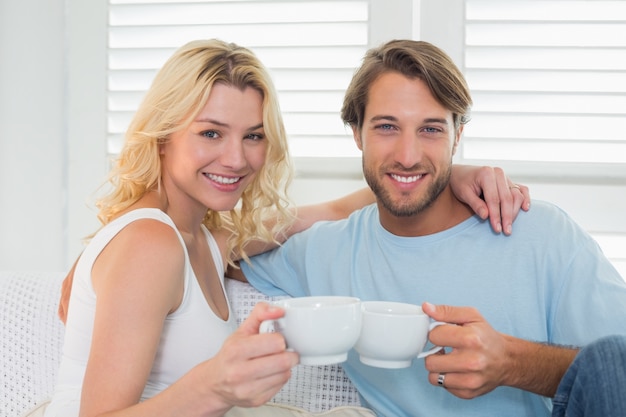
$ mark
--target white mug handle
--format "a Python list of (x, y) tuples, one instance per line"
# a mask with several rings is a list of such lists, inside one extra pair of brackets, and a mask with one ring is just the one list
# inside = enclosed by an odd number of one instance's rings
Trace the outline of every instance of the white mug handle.
[(266, 320), (262, 322), (261, 323), (259, 329), (259, 333), (270, 333), (275, 332), (275, 320)]
[[(444, 348), (441, 346), (434, 346), (434, 347), (427, 351), (422, 352), (416, 356), (418, 357), (416, 358), (423, 358), (429, 356), (442, 350)], [(434, 328), (439, 326), (442, 325), (448, 324), (448, 323), (436, 321), (433, 321), (429, 326), (429, 332), (433, 330)]]
[[(259, 329), (259, 333), (270, 333), (277, 332), (281, 329), (277, 326), (278, 322), (279, 319), (268, 319), (270, 320), (265, 320), (261, 322)], [(277, 306), (283, 308), (285, 308), (281, 305), (280, 301), (274, 301), (270, 303), (273, 306)]]
[[(277, 332), (281, 333), (281, 327), (278, 325), (279, 323), (278, 319), (273, 319), (269, 320), (262, 321), (259, 328), (259, 334), (268, 333), (272, 333)], [(294, 351), (290, 346), (286, 339), (285, 338), (285, 342), (287, 346), (287, 350), (290, 351)]]

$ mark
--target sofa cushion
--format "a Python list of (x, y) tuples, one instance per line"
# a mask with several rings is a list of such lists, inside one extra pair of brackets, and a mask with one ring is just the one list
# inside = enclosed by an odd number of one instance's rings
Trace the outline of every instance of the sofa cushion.
[[(64, 272), (52, 272), (0, 271), (0, 362), (0, 417), (12, 417), (17, 416), (49, 398), (53, 392), (62, 349), (64, 328), (57, 316), (57, 309)], [(297, 365), (292, 371), (292, 378), (271, 401), (305, 409), (312, 412), (326, 411), (339, 406), (355, 406), (360, 404), (357, 392), (339, 365), (315, 366)], [(239, 323), (247, 316), (258, 301), (272, 301), (276, 299), (262, 294), (248, 284), (226, 279), (226, 290), (234, 313)]]
[[(298, 365), (292, 369), (292, 376), (289, 381), (274, 398), (273, 402), (291, 405), (315, 412), (325, 411), (338, 406), (351, 406), (360, 405), (358, 393), (340, 365), (313, 366)], [(261, 301), (269, 302), (285, 297), (270, 297), (261, 293), (249, 284), (227, 279), (225, 286), (233, 311), (237, 318), (239, 323), (248, 316), (254, 306)]]
[(0, 272), (0, 360), (2, 364), (0, 368), (0, 416), (13, 417), (33, 407), (52, 392), (61, 355), (64, 329), (57, 316), (57, 303), (60, 293), (60, 286), (65, 273), (19, 272)]

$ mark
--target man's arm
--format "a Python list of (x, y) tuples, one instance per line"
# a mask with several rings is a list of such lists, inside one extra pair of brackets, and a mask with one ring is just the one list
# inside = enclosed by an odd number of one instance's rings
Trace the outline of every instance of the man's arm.
[(530, 197), (528, 187), (520, 184), (514, 184), (505, 174), (501, 168), (486, 166), (481, 167), (466, 165), (453, 164), (450, 182), (451, 188), (457, 199), (471, 207), (474, 212), (483, 219), (489, 218), (492, 229), (497, 233), (503, 232), (507, 235), (512, 234), (512, 225), (520, 209), (526, 211), (530, 210)]
[[(484, 219), (489, 218), (493, 230), (497, 233), (503, 233), (509, 236), (512, 232), (512, 224), (520, 210), (528, 211), (530, 207), (530, 196), (528, 187), (520, 184), (515, 184), (507, 177), (502, 169), (488, 166), (474, 166), (453, 164), (450, 183), (453, 192), (458, 200), (466, 204), (479, 216)], [(375, 196), (368, 187), (339, 198), (324, 202), (295, 208), (296, 221), (281, 235), (275, 236), (276, 242), (255, 241), (248, 243), (245, 250), (247, 255), (251, 256), (271, 250), (294, 234), (307, 229), (317, 221), (326, 220), (338, 220), (348, 217), (352, 212), (375, 202)], [(267, 219), (266, 225), (271, 231), (276, 219)]]
[(510, 386), (548, 397), (554, 396), (561, 380), (577, 353), (578, 349), (551, 345), (523, 340), (495, 331), (475, 309), (466, 307), (434, 306), (425, 302), (422, 309), (435, 320), (455, 324), (439, 326), (430, 333), (431, 342), (440, 346), (452, 347), (452, 351), (443, 355), (433, 355), (425, 359), (426, 369), (430, 372), (429, 377), (430, 384), (437, 385), (439, 374), (445, 374), (445, 388), (458, 397), (467, 399), (486, 394), (499, 386)]
[[(469, 206), (483, 219), (489, 217), (493, 230), (499, 233), (503, 231), (506, 235), (512, 232), (511, 225), (520, 209), (527, 211), (530, 207), (530, 200), (529, 191), (526, 186), (513, 184), (501, 169), (484, 166), (480, 167), (454, 164), (450, 184), (456, 197)], [(353, 211), (375, 202), (375, 197), (369, 188), (365, 188), (331, 201), (296, 208), (296, 220), (283, 235), (275, 237), (278, 243), (255, 241), (248, 243), (246, 247), (246, 254), (250, 256), (267, 251), (275, 247), (292, 235), (308, 228), (317, 221), (324, 220), (338, 220), (348, 217)], [(63, 282), (63, 287), (58, 312), (59, 317), (64, 324), (67, 314), (75, 264)], [(217, 231), (212, 231), (216, 239), (228, 239), (228, 235)], [(245, 281), (245, 277), (240, 272), (232, 272), (234, 278)], [(269, 219), (267, 228), (271, 229), (273, 220)]]
[[(241, 268), (228, 265), (225, 273), (225, 277), (237, 280), (243, 282), (248, 282), (245, 275), (241, 269)], [(238, 265), (239, 261), (235, 263)]]

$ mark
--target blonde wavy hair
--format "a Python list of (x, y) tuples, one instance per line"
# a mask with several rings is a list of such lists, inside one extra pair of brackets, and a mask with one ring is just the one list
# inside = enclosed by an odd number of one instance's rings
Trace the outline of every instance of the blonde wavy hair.
[[(210, 231), (226, 227), (232, 234), (229, 244), (230, 251), (247, 259), (244, 248), (250, 240), (274, 241), (274, 237), (292, 222), (293, 217), (288, 208), (289, 202), (286, 196), (286, 190), (292, 178), (292, 169), (288, 153), (287, 139), (275, 88), (266, 68), (250, 50), (235, 44), (213, 39), (192, 41), (178, 49), (157, 74), (130, 124), (125, 137), (125, 143), (107, 179), (114, 189), (96, 202), (99, 211), (98, 218), (104, 226), (147, 193), (161, 187), (161, 162), (159, 154), (159, 145), (167, 141), (171, 134), (190, 125), (206, 103), (213, 85), (219, 83), (242, 89), (250, 87), (259, 91), (263, 98), (263, 127), (268, 142), (265, 163), (254, 180), (243, 193), (239, 207), (228, 212), (207, 211), (203, 222)], [(278, 218), (274, 226), (270, 231), (263, 221), (271, 213)]]

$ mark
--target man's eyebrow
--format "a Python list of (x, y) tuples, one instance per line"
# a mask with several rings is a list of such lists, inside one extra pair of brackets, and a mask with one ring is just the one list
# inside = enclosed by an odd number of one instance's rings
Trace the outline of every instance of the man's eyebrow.
[[(370, 120), (370, 122), (385, 121), (385, 120), (397, 122), (399, 120), (395, 117), (390, 115), (380, 115), (376, 116), (373, 116)], [(438, 123), (447, 125), (449, 121), (445, 118), (427, 118), (422, 121), (424, 123)]]
[(399, 120), (395, 117), (390, 115), (376, 115), (378, 116), (373, 116), (370, 120), (370, 122), (374, 122), (384, 120), (394, 121), (398, 121)]
[(423, 120), (426, 123), (439, 123), (447, 125), (448, 124), (448, 120), (445, 118), (428, 118)]

